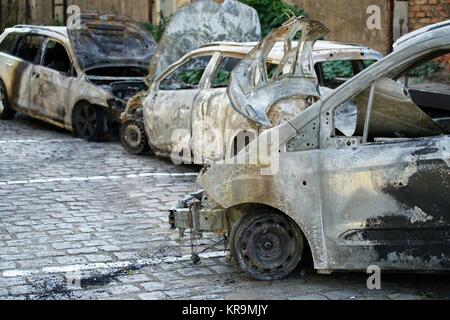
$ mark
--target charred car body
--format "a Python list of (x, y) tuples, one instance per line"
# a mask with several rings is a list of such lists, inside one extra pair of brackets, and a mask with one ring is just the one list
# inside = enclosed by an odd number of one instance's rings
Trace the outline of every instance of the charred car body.
[[(232, 164), (220, 162), (201, 172), (198, 182), (204, 190), (190, 196), (171, 212), (171, 223), (183, 231), (190, 228), (195, 236), (204, 232), (215, 232), (229, 235), (233, 255), (244, 270), (253, 277), (264, 280), (280, 279), (289, 274), (300, 262), (307, 246), (311, 251), (315, 269), (322, 273), (344, 270), (365, 270), (373, 264), (384, 270), (440, 271), (450, 269), (450, 73), (447, 65), (441, 65), (439, 71), (418, 77), (416, 71), (431, 63), (448, 60), (450, 52), (450, 20), (420, 30), (403, 37), (396, 43), (394, 52), (356, 76), (293, 118), (275, 128), (266, 131), (238, 156), (247, 153), (244, 159), (258, 159), (255, 163)], [(233, 73), (234, 80), (229, 89), (234, 108), (241, 113), (250, 111), (258, 121), (265, 123), (267, 116), (265, 112), (277, 99), (266, 99), (283, 78), (273, 81), (263, 81), (262, 87), (253, 88), (250, 80), (257, 74), (251, 71), (264, 64), (265, 56), (250, 55)], [(257, 140), (265, 141), (275, 133), (277, 138), (275, 152), (280, 154), (275, 160), (263, 161), (257, 156)], [(347, 113), (352, 130), (343, 132), (337, 128), (337, 123), (346, 117), (341, 110), (356, 108), (356, 118)], [(294, 88), (280, 97), (290, 103), (295, 103), (297, 95)], [(263, 89), (250, 100), (248, 93), (240, 88)], [(274, 32), (289, 37), (289, 27)], [(289, 22), (295, 25), (299, 20)]]
[(84, 13), (71, 16), (66, 27), (17, 26), (6, 30), (0, 37), (0, 119), (12, 119), (17, 111), (75, 132), (81, 137), (90, 140), (95, 140), (104, 132), (117, 126), (120, 115), (125, 108), (127, 101), (138, 92), (147, 89), (144, 80), (155, 46), (154, 40), (134, 22), (128, 18), (109, 14)]
[[(251, 52), (258, 52), (261, 47), (258, 43), (234, 43), (230, 42), (212, 43), (192, 51), (170, 66), (153, 80), (149, 92), (138, 95), (131, 100), (124, 115), (125, 123), (122, 130), (121, 139), (124, 146), (130, 153), (137, 154), (146, 152), (149, 148), (157, 155), (171, 158), (178, 162), (201, 164), (206, 164), (234, 156), (247, 144), (263, 131), (275, 126), (299, 113), (319, 98), (364, 69), (371, 63), (382, 58), (381, 54), (373, 50), (361, 46), (316, 40), (328, 32), (320, 22), (304, 21), (306, 26), (302, 40), (291, 42), (296, 33), (287, 41), (273, 35), (262, 41), (263, 53), (266, 58), (261, 76), (270, 79), (277, 77), (273, 72), (286, 66), (284, 74), (294, 76), (288, 68), (294, 66), (291, 62), (283, 60), (287, 42), (302, 50), (302, 58), (307, 60), (313, 70), (306, 76), (292, 78), (299, 90), (299, 99), (297, 104), (287, 104), (281, 101), (269, 110), (269, 120), (262, 123), (247, 113), (241, 113), (233, 109), (227, 94), (227, 89), (233, 69)], [(343, 65), (347, 73), (342, 78), (333, 73), (333, 67), (337, 64)]]

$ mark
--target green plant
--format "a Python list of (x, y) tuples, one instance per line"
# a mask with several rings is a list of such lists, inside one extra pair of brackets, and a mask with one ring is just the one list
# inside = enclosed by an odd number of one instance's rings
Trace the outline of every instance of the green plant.
[(285, 13), (294, 14), (297, 16), (305, 15), (305, 11), (296, 7), (285, 3), (280, 0), (239, 0), (243, 3), (246, 4), (255, 9), (258, 13), (260, 20), (262, 32), (262, 36), (264, 37), (268, 34), (274, 29), (279, 27), (285, 22), (289, 19), (288, 15)]
[(49, 26), (64, 26), (64, 23), (58, 19), (52, 19), (54, 20), (50, 21)]
[(178, 75), (178, 80), (186, 84), (196, 86), (199, 84), (204, 72), (204, 69), (199, 69), (195, 70), (191, 70), (183, 72)]
[(428, 62), (423, 64), (415, 68), (408, 73), (408, 77), (419, 78), (417, 79), (421, 82), (426, 78), (433, 76), (436, 73), (442, 69), (442, 66), (438, 63), (434, 61), (430, 61)]
[(329, 81), (338, 78), (349, 78), (353, 77), (354, 73), (353, 68), (351, 62), (347, 61), (326, 61), (321, 64), (322, 66), (325, 79)]
[(160, 18), (160, 23), (158, 24), (145, 23), (141, 23), (141, 26), (148, 32), (149, 32), (157, 43), (159, 42), (165, 30), (170, 22), (171, 18), (171, 16), (165, 17), (162, 12)]

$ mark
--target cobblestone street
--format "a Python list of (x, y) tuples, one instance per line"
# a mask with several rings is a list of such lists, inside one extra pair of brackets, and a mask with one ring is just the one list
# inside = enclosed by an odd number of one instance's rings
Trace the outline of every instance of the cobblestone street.
[(170, 230), (166, 211), (189, 192), (194, 191), (198, 167), (174, 166), (168, 161), (149, 156), (137, 157), (128, 155), (117, 141), (108, 138), (104, 143), (89, 143), (75, 138), (69, 133), (20, 115), (12, 122), (0, 121), (0, 299), (292, 299), (296, 300), (353, 299), (450, 299), (450, 278), (448, 274), (382, 274), (382, 290), (369, 291), (366, 286), (367, 275), (362, 273), (339, 273), (331, 275), (316, 275), (308, 264), (301, 265), (296, 272), (285, 280), (271, 283), (254, 281), (241, 272), (238, 267), (226, 261), (223, 246), (217, 245), (218, 239), (207, 235), (200, 245), (213, 247), (205, 252), (200, 265), (193, 265), (190, 259), (191, 247), (189, 237), (180, 239), (177, 231)]

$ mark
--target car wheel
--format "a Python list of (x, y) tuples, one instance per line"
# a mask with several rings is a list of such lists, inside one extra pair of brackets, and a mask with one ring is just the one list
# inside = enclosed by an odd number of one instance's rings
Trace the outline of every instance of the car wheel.
[(232, 232), (233, 253), (236, 260), (244, 271), (250, 276), (257, 280), (268, 281), (278, 280), (286, 277), (297, 267), (303, 255), (304, 245), (303, 237), (302, 233), (296, 224), (289, 218), (279, 213), (273, 212), (266, 212), (259, 214), (248, 214), (242, 217), (235, 225)]
[(104, 111), (91, 105), (86, 103), (80, 105), (75, 108), (73, 116), (73, 127), (76, 135), (83, 139), (90, 141), (94, 141), (98, 140), (101, 135), (105, 132), (106, 126), (106, 116)]
[(146, 135), (144, 125), (142, 122), (134, 120), (128, 120), (121, 126), (120, 133), (120, 138), (122, 146), (126, 149), (128, 153), (135, 155), (141, 155), (146, 154), (150, 152), (150, 147)]
[(4, 83), (0, 80), (0, 119), (5, 120), (12, 120), (14, 117), (16, 113), (10, 106), (8, 100), (8, 98), (6, 90)]

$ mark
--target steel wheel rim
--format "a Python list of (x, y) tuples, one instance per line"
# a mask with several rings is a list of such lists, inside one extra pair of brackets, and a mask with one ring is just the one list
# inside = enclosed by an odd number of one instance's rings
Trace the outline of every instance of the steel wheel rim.
[(295, 269), (301, 259), (303, 252), (303, 241), (296, 231), (295, 226), (283, 217), (276, 215), (266, 215), (247, 224), (240, 229), (238, 238), (236, 244), (236, 249), (242, 267), (255, 277), (262, 280), (270, 280), (281, 279)]
[(129, 146), (133, 148), (137, 148), (141, 145), (143, 140), (142, 137), (142, 133), (140, 129), (137, 125), (133, 124), (129, 124), (126, 128), (124, 134), (125, 141)]
[(84, 105), (78, 109), (77, 120), (77, 125), (79, 133), (83, 137), (90, 137), (94, 136), (97, 129), (97, 117), (96, 110), (88, 105)]

